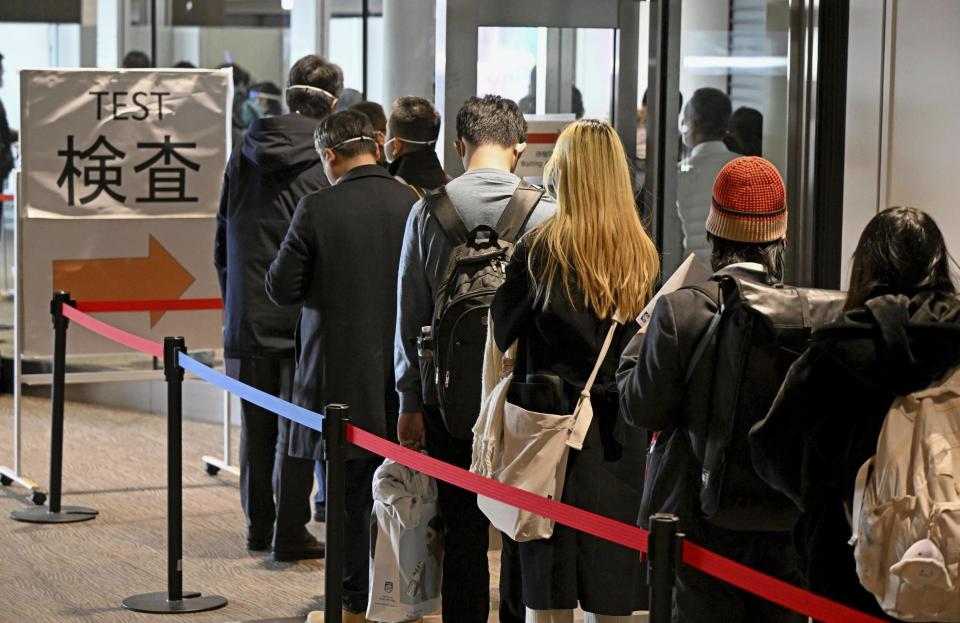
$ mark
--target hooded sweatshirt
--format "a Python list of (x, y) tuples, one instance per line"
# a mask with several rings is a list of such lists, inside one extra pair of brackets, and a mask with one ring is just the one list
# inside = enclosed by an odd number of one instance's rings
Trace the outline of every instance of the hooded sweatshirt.
[(794, 534), (810, 590), (884, 618), (872, 595), (860, 586), (855, 567), (853, 547), (848, 544), (852, 532), (848, 517), (852, 504), (856, 474), (863, 463), (873, 456), (884, 419), (895, 398), (925, 389), (960, 364), (960, 301), (954, 296), (925, 291), (913, 297), (888, 295), (872, 298), (865, 306), (847, 312), (843, 318), (814, 332), (810, 349), (793, 365), (768, 416), (749, 433), (754, 468), (765, 481), (791, 498), (803, 512)]
[(277, 359), (292, 358), (294, 354), (294, 332), (300, 306), (276, 306), (267, 297), (264, 284), (265, 274), (287, 232), (295, 209), (302, 198), (329, 185), (314, 143), (314, 131), (321, 121), (295, 114), (257, 119), (249, 127), (240, 146), (234, 150), (225, 173), (218, 216), (214, 258), (225, 306), (224, 333), (224, 356), (232, 358), (258, 358)]

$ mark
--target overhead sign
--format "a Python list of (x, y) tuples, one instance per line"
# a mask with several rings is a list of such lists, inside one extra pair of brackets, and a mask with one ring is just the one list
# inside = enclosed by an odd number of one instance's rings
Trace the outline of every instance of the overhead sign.
[(515, 172), (519, 177), (542, 180), (544, 167), (551, 155), (558, 137), (564, 128), (575, 120), (574, 114), (555, 114), (551, 115), (526, 115), (528, 127), (527, 134), (527, 147), (521, 156)]
[(23, 187), (22, 198), (27, 218), (171, 216), (215, 215), (222, 176), (226, 164), (232, 94), (231, 71), (126, 70), (55, 69), (21, 71), (21, 120)]

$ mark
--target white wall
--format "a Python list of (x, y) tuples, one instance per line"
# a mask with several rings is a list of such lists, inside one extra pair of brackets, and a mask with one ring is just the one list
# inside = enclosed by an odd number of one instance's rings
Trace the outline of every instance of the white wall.
[(852, 0), (851, 7), (850, 55), (848, 82), (843, 238), (843, 283), (847, 282), (850, 257), (865, 223), (880, 210), (897, 205), (910, 205), (927, 211), (937, 220), (954, 254), (960, 254), (960, 212), (958, 208), (956, 144), (960, 141), (960, 116), (955, 107), (960, 98), (960, 71), (956, 68), (960, 57), (960, 3), (956, 0), (887, 0), (885, 12), (883, 0)]

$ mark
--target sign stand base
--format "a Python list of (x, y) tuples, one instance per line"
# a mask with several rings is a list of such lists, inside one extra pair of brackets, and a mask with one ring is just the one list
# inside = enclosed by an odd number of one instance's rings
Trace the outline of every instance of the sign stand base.
[(149, 613), (185, 613), (209, 611), (223, 607), (228, 603), (226, 598), (219, 596), (203, 596), (198, 592), (183, 592), (183, 599), (170, 601), (168, 592), (156, 592), (136, 595), (127, 598), (122, 601), (122, 607), (131, 611)]
[(94, 519), (98, 515), (98, 511), (92, 508), (72, 506), (62, 506), (59, 512), (53, 512), (47, 507), (34, 507), (18, 510), (11, 513), (11, 518), (17, 521), (32, 523), (67, 523), (87, 521)]

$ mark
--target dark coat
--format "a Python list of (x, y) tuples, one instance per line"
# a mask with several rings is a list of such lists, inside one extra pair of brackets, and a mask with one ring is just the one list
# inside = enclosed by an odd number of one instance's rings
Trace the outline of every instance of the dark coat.
[[(661, 451), (667, 442), (680, 448), (670, 448), (671, 452), (708, 448), (711, 442), (710, 425), (718, 374), (715, 363), (719, 358), (716, 338), (708, 344), (688, 381), (687, 376), (692, 357), (716, 312), (720, 295), (715, 282), (704, 288), (686, 288), (670, 293), (661, 298), (654, 310), (645, 335), (638, 335), (625, 350), (620, 370), (621, 410), (626, 424), (661, 433), (656, 442)], [(682, 529), (696, 538), (701, 513), (699, 499), (700, 468), (676, 470), (681, 463), (672, 455), (668, 463), (675, 467), (650, 484), (656, 488), (649, 492), (656, 500), (670, 500), (671, 506), (655, 505), (648, 512), (670, 512), (680, 516)], [(747, 446), (747, 430), (752, 423), (764, 416), (779, 386), (779, 376), (775, 385), (751, 393), (757, 400), (744, 401), (733, 427), (734, 432), (742, 430), (742, 434), (731, 439), (727, 448), (728, 463), (752, 472)], [(769, 275), (759, 265), (735, 264), (718, 271), (717, 275), (729, 275), (741, 281), (772, 285)], [(789, 526), (795, 511), (788, 500), (769, 492), (779, 500), (764, 511), (784, 517), (782, 524)], [(690, 441), (669, 440), (676, 430)], [(739, 387), (750, 387), (751, 379), (744, 379)], [(739, 420), (753, 416), (746, 424)], [(660, 480), (665, 476), (669, 476), (667, 483)], [(748, 496), (743, 497), (760, 498), (759, 494)], [(717, 293), (711, 296), (706, 293), (712, 290)]]
[(404, 183), (416, 187), (422, 191), (430, 191), (446, 184), (450, 179), (444, 171), (434, 150), (426, 149), (412, 152), (402, 155), (389, 165), (389, 172), (396, 177), (400, 178)]
[[(413, 191), (395, 180), (380, 166), (370, 165), (353, 168), (334, 185), (301, 200), (279, 253), (266, 274), (266, 289), (271, 299), (281, 305), (303, 304), (297, 330), (297, 366), (294, 385), (294, 403), (319, 413), (329, 403), (349, 404), (351, 423), (378, 436), (387, 437), (387, 421), (397, 413), (399, 406), (394, 381), (393, 344), (396, 315), (396, 282), (406, 218), (417, 198)], [(298, 424), (289, 424), (289, 431), (281, 431), (291, 455), (307, 458), (322, 458), (321, 435)], [(350, 445), (347, 458), (365, 458), (370, 455)]]
[(14, 159), (12, 151), (12, 145), (15, 141), (16, 137), (16, 133), (10, 129), (5, 109), (1, 101), (0, 103), (0, 190), (2, 190), (5, 180), (14, 167)]
[(308, 194), (329, 186), (314, 144), (313, 133), (320, 121), (311, 118), (293, 114), (254, 120), (238, 149), (234, 151), (226, 169), (218, 214), (214, 257), (225, 307), (224, 330), (224, 356), (232, 358), (292, 358), (294, 354), (293, 334), (299, 312), (299, 305), (277, 306), (268, 299), (264, 286), (264, 277), (283, 240), (298, 202)]
[(913, 298), (889, 296), (873, 298), (865, 307), (851, 310), (842, 319), (814, 332), (812, 347), (794, 364), (768, 416), (750, 432), (751, 451), (756, 469), (767, 482), (792, 498), (803, 512), (794, 534), (810, 590), (858, 609), (883, 616), (874, 597), (859, 585), (852, 548), (848, 543), (852, 533), (845, 509), (851, 509), (856, 475), (861, 465), (874, 455), (882, 424), (894, 398), (925, 388), (960, 363), (960, 302), (953, 296), (924, 293)]
[[(515, 378), (525, 378), (525, 374), (553, 374), (563, 380), (564, 404), (551, 405), (554, 413), (572, 413), (578, 396), (593, 369), (612, 321), (600, 319), (593, 311), (572, 303), (563, 295), (553, 296), (545, 306), (535, 304), (535, 290), (528, 271), (527, 237), (519, 243), (491, 307), (497, 344), (503, 351), (519, 338), (519, 351)], [(520, 543), (525, 604), (538, 609), (574, 608), (578, 601), (585, 610), (601, 614), (624, 615), (646, 607), (647, 588), (637, 552), (557, 524), (551, 539)], [(618, 403), (615, 375), (620, 353), (638, 327), (632, 322), (617, 329), (612, 345), (602, 365), (591, 394), (594, 417), (581, 451), (571, 451), (562, 502), (627, 523), (635, 522), (641, 496), (646, 434), (633, 429), (622, 444), (612, 438), (617, 417)], [(510, 399), (531, 410), (544, 411), (546, 406), (527, 404), (511, 395)], [(574, 293), (574, 300), (583, 300)]]

